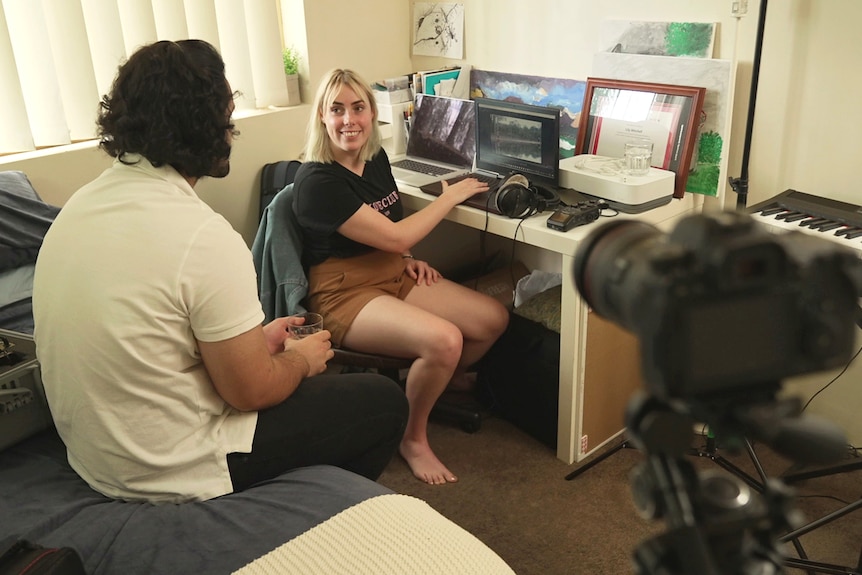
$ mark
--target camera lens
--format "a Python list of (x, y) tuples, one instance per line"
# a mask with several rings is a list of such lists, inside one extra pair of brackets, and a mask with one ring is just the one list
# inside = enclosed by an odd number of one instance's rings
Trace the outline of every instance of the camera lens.
[[(631, 319), (624, 308), (635, 299), (631, 297), (641, 285), (636, 278), (641, 275), (635, 270), (639, 266), (647, 266), (650, 258), (638, 256), (661, 238), (661, 234), (654, 226), (635, 220), (611, 221), (592, 231), (579, 246), (574, 259), (573, 272), (576, 285), (586, 303), (601, 315), (632, 330)], [(631, 293), (626, 294), (629, 283)]]
[(837, 367), (850, 358), (853, 342), (853, 314), (858, 313), (857, 292), (850, 270), (861, 266), (854, 253), (799, 232), (774, 235), (759, 227), (744, 213), (693, 214), (681, 220), (669, 235), (661, 232), (654, 226), (637, 220), (614, 220), (592, 230), (579, 245), (574, 257), (572, 273), (579, 293), (595, 313), (634, 333), (640, 339), (644, 378), (653, 393), (661, 397), (712, 396), (774, 383), (785, 377)]

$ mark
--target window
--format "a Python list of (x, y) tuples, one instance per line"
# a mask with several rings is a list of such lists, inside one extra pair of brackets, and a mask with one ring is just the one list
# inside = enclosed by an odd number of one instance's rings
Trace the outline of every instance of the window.
[(95, 137), (95, 120), (101, 95), (108, 93), (118, 66), (139, 46), (159, 40), (198, 38), (208, 41), (220, 51), (226, 63), (226, 73), (233, 89), (242, 93), (236, 102), (237, 110), (285, 106), (288, 98), (281, 56), (283, 44), (278, 0), (3, 0), (0, 12), (0, 126), (0, 154), (8, 154), (91, 139)]

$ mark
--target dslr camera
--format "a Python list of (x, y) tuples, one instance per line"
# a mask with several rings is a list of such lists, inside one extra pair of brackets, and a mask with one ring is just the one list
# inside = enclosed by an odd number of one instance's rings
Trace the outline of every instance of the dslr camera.
[(762, 494), (733, 474), (698, 473), (684, 456), (691, 452), (691, 430), (695, 422), (707, 424), (711, 436), (734, 448), (745, 444), (755, 459), (748, 437), (761, 440), (794, 461), (831, 462), (842, 455), (846, 442), (841, 432), (826, 422), (801, 417), (798, 398), (776, 399), (782, 378), (842, 366), (850, 359), (859, 312), (858, 296), (862, 282), (862, 265), (856, 254), (833, 243), (797, 231), (774, 235), (745, 213), (729, 211), (694, 215), (681, 220), (668, 235), (637, 220), (614, 220), (595, 229), (577, 248), (573, 270), (578, 290), (594, 311), (633, 332), (639, 338), (646, 391), (630, 400), (625, 419), (629, 437), (648, 457), (631, 472), (635, 503), (643, 518), (665, 518), (669, 531), (642, 543), (633, 553), (637, 575), (670, 575), (694, 573), (779, 573), (784, 562), (779, 535), (799, 526), (790, 491), (779, 481), (763, 477)]
[(634, 333), (640, 339), (643, 373), (649, 392), (665, 400), (677, 398), (706, 398), (752, 390), (752, 386), (776, 386), (781, 378), (838, 367), (848, 361), (852, 353), (862, 274), (860, 260), (853, 252), (828, 241), (797, 232), (773, 234), (745, 213), (728, 211), (687, 216), (668, 234), (637, 220), (610, 221), (594, 230), (578, 247), (573, 270), (576, 284), (585, 301), (598, 313)]

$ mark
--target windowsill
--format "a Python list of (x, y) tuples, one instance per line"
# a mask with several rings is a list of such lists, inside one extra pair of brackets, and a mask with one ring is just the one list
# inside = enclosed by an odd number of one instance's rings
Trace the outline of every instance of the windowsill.
[[(48, 147), (31, 151), (21, 152), (0, 156), (0, 166), (7, 164), (41, 158), (83, 150), (94, 149), (98, 149), (98, 138), (69, 144)], [(234, 112), (233, 119), (240, 121), (247, 118), (251, 118), (300, 109), (309, 105), (301, 104), (297, 106), (285, 107), (272, 107), (265, 109), (260, 109), (238, 110)]]
[(49, 157), (58, 154), (81, 150), (94, 149), (98, 148), (98, 139), (94, 139), (70, 144), (54, 146), (41, 149), (10, 154), (4, 156), (0, 156), (0, 165), (39, 158)]
[(238, 109), (234, 111), (233, 118), (235, 120), (240, 120), (246, 118), (261, 116), (276, 113), (299, 109), (304, 107), (306, 108), (310, 105), (303, 103), (296, 106), (274, 107), (270, 107), (263, 109)]

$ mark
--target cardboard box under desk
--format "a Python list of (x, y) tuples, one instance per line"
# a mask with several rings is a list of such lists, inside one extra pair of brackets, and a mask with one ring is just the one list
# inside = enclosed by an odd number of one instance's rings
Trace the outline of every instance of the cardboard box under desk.
[(520, 279), (529, 274), (529, 272), (523, 263), (517, 261), (510, 266), (505, 266), (493, 271), (479, 277), (468, 280), (462, 283), (466, 286), (493, 297), (511, 310), (514, 304), (514, 293), (515, 285)]
[(42, 384), (39, 362), (36, 358), (35, 344), (31, 335), (0, 329), (0, 397), (0, 451), (50, 426), (52, 422)]

